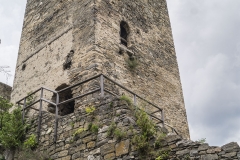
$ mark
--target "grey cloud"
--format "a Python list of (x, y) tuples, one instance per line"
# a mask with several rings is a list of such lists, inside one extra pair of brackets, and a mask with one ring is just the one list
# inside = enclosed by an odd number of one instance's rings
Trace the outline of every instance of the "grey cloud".
[(239, 12), (240, 2), (237, 0), (227, 1), (229, 0), (184, 0), (178, 1), (172, 0), (168, 0), (168, 4), (178, 60), (182, 81), (185, 100), (192, 139), (196, 140), (205, 137), (211, 145), (223, 145), (228, 140), (240, 142), (240, 136), (236, 133), (240, 133), (240, 128), (238, 123), (240, 122), (240, 102), (238, 95), (240, 92), (240, 60), (239, 56), (240, 46), (240, 33), (239, 26), (240, 28)]

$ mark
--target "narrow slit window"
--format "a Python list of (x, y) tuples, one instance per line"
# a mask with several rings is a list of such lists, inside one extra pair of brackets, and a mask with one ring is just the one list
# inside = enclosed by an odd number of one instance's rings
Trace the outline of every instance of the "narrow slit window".
[(120, 23), (120, 36), (121, 44), (125, 45), (126, 47), (128, 45), (128, 41), (129, 31), (129, 27), (127, 23), (123, 21)]

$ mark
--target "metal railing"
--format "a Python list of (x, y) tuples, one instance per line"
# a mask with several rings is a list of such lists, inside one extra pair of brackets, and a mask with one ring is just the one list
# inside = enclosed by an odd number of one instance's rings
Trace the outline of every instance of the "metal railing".
[[(105, 92), (110, 94), (114, 96), (120, 96), (110, 91), (106, 88), (105, 87), (105, 82), (103, 81), (107, 80), (111, 82), (129, 93), (132, 94), (133, 98), (133, 103), (137, 108), (137, 98), (144, 101), (156, 109), (154, 112), (149, 113), (147, 112), (148, 115), (157, 122), (156, 124), (162, 123), (163, 127), (165, 125), (164, 116), (164, 110), (133, 92), (117, 82), (102, 74), (93, 77), (73, 85), (65, 88), (58, 91), (52, 90), (45, 87), (42, 87), (33, 92), (15, 103), (19, 106), (22, 105), (22, 120), (24, 124), (25, 115), (25, 111), (28, 109), (32, 109), (39, 112), (38, 115), (38, 127), (37, 131), (38, 139), (39, 140), (41, 128), (42, 112), (43, 102), (45, 102), (54, 106), (55, 106), (55, 116), (54, 137), (54, 142), (58, 141), (57, 140), (58, 117), (58, 106), (74, 101), (77, 99), (84, 97), (97, 92), (100, 92), (100, 98), (104, 98)], [(79, 95), (70, 99), (66, 100), (62, 102), (59, 102), (59, 94), (65, 91), (84, 84), (93, 80), (97, 79), (98, 78), (100, 79), (99, 88), (93, 90), (81, 95)], [(56, 95), (55, 103), (48, 100), (43, 97), (44, 93), (44, 91), (48, 91), (51, 92)], [(32, 96), (40, 91), (40, 98), (32, 103), (28, 105), (27, 104), (27, 98)], [(38, 109), (31, 107), (39, 102), (40, 103), (39, 108), (40, 109)], [(166, 124), (166, 125), (172, 129), (172, 131), (178, 134), (176, 130), (172, 127)], [(161, 118), (160, 118), (153, 114), (158, 113), (162, 114), (161, 115)]]

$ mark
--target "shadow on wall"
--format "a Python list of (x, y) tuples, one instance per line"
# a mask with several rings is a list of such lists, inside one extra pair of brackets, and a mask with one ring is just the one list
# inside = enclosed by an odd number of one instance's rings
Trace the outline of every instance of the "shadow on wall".
[[(64, 116), (65, 115), (73, 113), (74, 111), (75, 102), (73, 101), (62, 105), (60, 105), (58, 107), (58, 115)], [(59, 94), (59, 103), (64, 102), (62, 101), (68, 100), (74, 97), (73, 96), (71, 89), (69, 89), (60, 93)], [(51, 104), (48, 105), (48, 110), (50, 113), (54, 113), (55, 115), (56, 110), (55, 106)], [(64, 83), (65, 84), (62, 84), (55, 89), (57, 91), (59, 91), (67, 87), (69, 87), (69, 85), (68, 85)], [(56, 103), (56, 94), (53, 94), (52, 98), (52, 102)]]

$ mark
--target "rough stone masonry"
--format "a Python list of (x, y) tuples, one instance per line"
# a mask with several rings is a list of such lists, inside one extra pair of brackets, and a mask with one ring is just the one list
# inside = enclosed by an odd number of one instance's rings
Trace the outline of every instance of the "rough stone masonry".
[[(42, 86), (45, 86), (52, 89), (59, 89), (63, 86), (68, 86), (84, 80), (96, 74), (102, 73), (128, 88), (164, 109), (166, 123), (174, 127), (184, 138), (189, 138), (189, 132), (180, 79), (176, 55), (172, 35), (166, 0), (66, 0), (62, 1), (58, 0), (28, 0), (27, 3), (16, 69), (16, 72), (11, 99), (13, 103)], [(73, 89), (73, 95), (87, 90), (86, 87)], [(50, 111), (55, 112), (45, 103), (44, 109)], [(45, 93), (45, 97), (51, 98), (53, 93)]]
[(10, 100), (10, 99), (12, 88), (13, 87), (9, 86), (6, 84), (0, 82), (0, 96), (8, 100)]
[[(88, 105), (79, 108), (73, 113), (60, 117), (58, 125), (57, 140), (55, 144), (53, 140), (54, 134), (54, 127), (55, 117), (51, 114), (45, 111), (42, 118), (42, 124), (37, 152), (42, 152), (54, 160), (132, 160), (136, 159), (143, 160), (155, 160), (160, 154), (154, 157), (148, 156), (143, 158), (133, 142), (134, 135), (139, 134), (140, 130), (141, 130), (137, 124), (137, 120), (131, 108), (126, 101), (121, 100), (118, 98), (113, 98), (106, 96), (101, 102), (97, 99), (95, 99), (95, 103), (91, 103), (92, 106), (97, 107), (95, 111), (91, 113), (87, 113), (85, 109)], [(206, 143), (195, 142), (187, 139), (184, 139), (179, 135), (168, 133), (166, 137), (161, 141), (159, 149), (154, 144), (157, 139), (152, 138), (150, 147), (155, 149), (155, 151), (168, 151), (168, 156), (163, 159), (171, 160), (240, 160), (240, 146), (236, 143), (232, 142), (222, 146), (223, 147), (210, 146)], [(27, 123), (30, 124), (29, 128), (28, 137), (32, 134), (36, 134), (37, 130), (38, 114), (28, 119)], [(114, 130), (119, 132), (125, 135), (119, 138), (115, 135), (109, 134), (109, 131), (113, 129), (113, 123), (115, 126)], [(14, 160), (17, 160), (21, 152), (16, 152)], [(93, 131), (91, 126), (97, 126), (99, 130)]]

